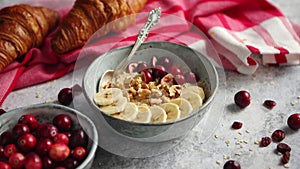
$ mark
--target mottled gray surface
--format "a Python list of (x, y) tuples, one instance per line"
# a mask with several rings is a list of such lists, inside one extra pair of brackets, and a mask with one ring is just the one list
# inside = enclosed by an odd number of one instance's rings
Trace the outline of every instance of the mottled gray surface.
[[(300, 131), (294, 133), (286, 127), (287, 116), (300, 110), (300, 99), (296, 99), (300, 94), (300, 66), (276, 67), (265, 67), (261, 66), (253, 76), (245, 76), (229, 71), (225, 71), (226, 77), (221, 77), (222, 82), (218, 98), (223, 98), (224, 103), (215, 104), (213, 110), (220, 110), (221, 120), (215, 131), (210, 124), (215, 124), (214, 119), (220, 119), (214, 111), (213, 116), (208, 116), (208, 120), (206, 124), (210, 130), (206, 130), (205, 125), (200, 124), (190, 132), (188, 136), (174, 148), (162, 154), (152, 157), (140, 159), (134, 159), (117, 156), (99, 148), (93, 168), (110, 169), (114, 168), (133, 169), (220, 169), (227, 160), (223, 158), (230, 155), (230, 159), (238, 160), (241, 164), (243, 169), (279, 169), (284, 168), (280, 163), (281, 156), (277, 155), (274, 151), (276, 147), (275, 142), (264, 149), (253, 143), (262, 137), (271, 135), (271, 132), (277, 129), (283, 129), (287, 131), (287, 135), (284, 142), (292, 146), (291, 159), (289, 165), (291, 169), (298, 169), (300, 165)], [(16, 91), (10, 94), (3, 105), (6, 110), (35, 103), (43, 102), (46, 100), (56, 100), (57, 93), (61, 88), (71, 86), (77, 79), (72, 73), (57, 80), (43, 84)], [(296, 23), (300, 23), (298, 11), (300, 1), (294, 0), (287, 1), (271, 0), (281, 8), (286, 15)], [(233, 105), (233, 97), (235, 93), (242, 89), (250, 91), (252, 98), (252, 102), (250, 106), (241, 111)], [(265, 99), (272, 99), (276, 101), (278, 105), (272, 110), (268, 110), (261, 105)], [(242, 121), (244, 125), (241, 130), (231, 130), (230, 127), (234, 120)], [(293, 100), (299, 101), (294, 105), (290, 105)], [(5, 0), (0, 3), (12, 3), (11, 1)], [(226, 144), (225, 141), (230, 141), (230, 144)], [(218, 160), (221, 164), (217, 165)], [(243, 142), (238, 144), (237, 141)], [(208, 137), (211, 133), (211, 137), (207, 138)], [(206, 132), (204, 135), (202, 131)]]

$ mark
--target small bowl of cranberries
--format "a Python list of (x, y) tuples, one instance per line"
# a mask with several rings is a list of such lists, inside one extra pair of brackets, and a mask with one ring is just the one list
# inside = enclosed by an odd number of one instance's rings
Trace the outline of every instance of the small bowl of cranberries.
[(56, 104), (37, 104), (26, 107), (15, 109), (7, 112), (1, 116), (0, 121), (0, 168), (15, 169), (54, 169), (58, 168), (63, 169), (86, 169), (91, 168), (98, 145), (98, 134), (95, 125), (87, 116), (75, 110), (65, 106)]
[[(167, 85), (171, 84), (179, 87), (188, 83), (192, 85), (197, 85), (201, 83), (204, 92), (205, 98), (202, 103), (201, 107), (198, 107), (186, 115), (172, 120), (167, 120), (163, 122), (142, 122), (131, 120), (125, 120), (106, 113), (94, 102), (95, 95), (99, 90), (99, 82), (103, 73), (109, 70), (115, 70), (123, 60), (130, 52), (133, 46), (127, 46), (111, 50), (95, 59), (89, 66), (86, 71), (83, 80), (83, 92), (87, 101), (93, 110), (93, 115), (98, 118), (99, 124), (105, 126), (110, 126), (116, 133), (134, 140), (153, 142), (159, 142), (168, 141), (185, 136), (204, 116), (208, 111), (214, 98), (218, 88), (218, 75), (216, 69), (208, 58), (187, 46), (176, 43), (159, 41), (148, 42), (143, 43), (127, 65), (126, 73), (139, 73), (144, 83), (148, 85), (154, 84), (157, 85)], [(151, 104), (147, 103), (150, 108)], [(169, 101), (162, 101), (165, 103)]]

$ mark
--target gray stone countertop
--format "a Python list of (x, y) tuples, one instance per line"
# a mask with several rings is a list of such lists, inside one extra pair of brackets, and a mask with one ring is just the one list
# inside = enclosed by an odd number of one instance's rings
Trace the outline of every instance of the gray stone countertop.
[[(171, 149), (155, 156), (143, 158), (131, 158), (115, 155), (101, 148), (98, 149), (92, 168), (111, 169), (219, 169), (223, 168), (223, 164), (229, 159), (231, 159), (239, 161), (243, 169), (281, 169), (287, 167), (293, 169), (300, 169), (300, 131), (294, 132), (288, 129), (286, 122), (289, 115), (293, 113), (300, 112), (300, 66), (272, 67), (260, 66), (254, 75), (247, 76), (228, 71), (221, 75), (221, 82), (218, 96), (221, 101), (212, 105), (212, 111), (216, 111), (209, 115), (182, 140)], [(4, 102), (3, 107), (7, 111), (15, 108), (32, 104), (44, 102), (47, 100), (56, 100), (57, 94), (60, 89), (66, 87), (70, 87), (74, 82), (74, 74), (70, 73), (59, 79), (50, 82), (19, 90), (12, 92)], [(282, 129), (286, 131), (286, 137), (284, 141), (292, 147), (291, 158), (288, 166), (284, 166), (280, 164), (281, 156), (275, 153), (276, 143), (272, 143), (267, 147), (263, 148), (256, 144), (262, 137), (269, 136), (275, 129)], [(272, 0), (274, 4), (281, 8), (288, 18), (297, 23), (300, 23), (298, 8), (300, 1), (294, 0), (286, 1)], [(249, 90), (252, 99), (250, 106), (242, 110), (237, 109), (233, 104), (233, 98), (235, 93), (240, 90)], [(261, 105), (267, 99), (275, 100), (277, 104), (275, 108), (270, 111)], [(243, 127), (239, 130), (232, 130), (231, 125), (235, 121), (239, 121), (243, 122)], [(4, 0), (0, 4), (4, 4), (13, 2)]]

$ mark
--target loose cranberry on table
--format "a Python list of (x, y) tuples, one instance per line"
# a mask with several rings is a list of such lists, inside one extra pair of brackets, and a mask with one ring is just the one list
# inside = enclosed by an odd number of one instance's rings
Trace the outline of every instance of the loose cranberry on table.
[(232, 125), (233, 130), (234, 129), (238, 129), (242, 128), (243, 123), (238, 121), (234, 121)]
[(281, 143), (277, 144), (277, 151), (283, 154), (286, 152), (290, 152), (291, 151), (291, 147), (287, 144), (285, 143)]
[(30, 131), (35, 131), (37, 129), (38, 125), (39, 125), (37, 120), (35, 116), (31, 114), (26, 114), (24, 115), (23, 115), (19, 118), (18, 123), (23, 124), (25, 124), (29, 127)]
[(271, 137), (274, 142), (278, 142), (282, 141), (285, 137), (285, 132), (281, 130), (275, 130), (272, 134), (272, 136)]
[(289, 162), (290, 158), (290, 152), (285, 152), (282, 157), (282, 160), (281, 160), (283, 164), (287, 164)]
[(37, 140), (35, 136), (33, 134), (27, 133), (23, 135), (18, 139), (17, 144), (19, 149), (23, 152), (29, 152), (35, 148)]
[(27, 159), (25, 159), (25, 163), (24, 165), (25, 169), (41, 169), (42, 167), (42, 160), (36, 153), (32, 152), (28, 154), (27, 154), (25, 158)]
[(22, 169), (24, 165), (25, 161), (25, 156), (23, 154), (19, 153), (16, 153), (12, 154), (9, 158), (8, 162), (10, 166), (14, 169)]
[(49, 152), (49, 156), (52, 160), (57, 161), (63, 161), (68, 158), (70, 154), (70, 150), (68, 146), (62, 143), (55, 143), (57, 144), (53, 144)]
[(250, 93), (247, 91), (242, 90), (242, 91), (237, 92), (234, 97), (234, 100), (235, 104), (241, 108), (243, 108), (247, 107), (250, 103), (251, 99), (250, 98)]
[(17, 153), (19, 151), (16, 145), (14, 144), (9, 144), (5, 146), (4, 149), (4, 153), (5, 157), (9, 158), (12, 154)]
[(276, 106), (276, 102), (272, 100), (265, 100), (263, 104), (266, 108), (271, 109), (272, 109)]
[(269, 137), (263, 137), (262, 139), (261, 137), (260, 146), (263, 147), (267, 147), (271, 142), (271, 138)]
[(8, 163), (0, 161), (0, 168), (3, 169), (11, 169), (11, 167)]
[(72, 90), (71, 88), (64, 88), (60, 90), (58, 94), (58, 101), (62, 104), (67, 106), (68, 105), (73, 101), (73, 97)]
[(230, 160), (228, 161), (224, 164), (223, 169), (241, 169), (241, 167), (239, 163), (240, 162), (238, 162), (234, 160)]
[(295, 113), (295, 114), (290, 115), (287, 121), (288, 126), (292, 129), (295, 130), (296, 130), (300, 129), (300, 115), (299, 113)]
[(63, 131), (67, 131), (71, 129), (72, 124), (72, 120), (70, 116), (65, 114), (60, 114), (56, 116), (55, 116), (53, 120), (53, 124), (59, 129), (57, 130)]

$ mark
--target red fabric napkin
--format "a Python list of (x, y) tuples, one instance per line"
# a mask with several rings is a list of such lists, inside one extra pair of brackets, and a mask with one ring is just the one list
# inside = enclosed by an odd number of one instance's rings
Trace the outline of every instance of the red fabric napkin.
[[(253, 56), (253, 54), (260, 54), (262, 59), (262, 63), (266, 65), (291, 65), (300, 63), (299, 32), (299, 26), (291, 24), (289, 20), (281, 13), (281, 11), (266, 0), (199, 0), (148, 0), (148, 1), (142, 12), (147, 13), (151, 10), (158, 7), (162, 7), (162, 17), (159, 25), (154, 27), (147, 41), (158, 40), (165, 40), (185, 44), (203, 53), (209, 57), (215, 65), (229, 70), (233, 70), (245, 74), (253, 74), (258, 67), (258, 63)], [(95, 44), (90, 43), (83, 49), (78, 49), (63, 55), (58, 55), (51, 50), (50, 45), (50, 40), (54, 33), (53, 31), (45, 40), (43, 45), (38, 49), (36, 48), (29, 51), (21, 62), (16, 61), (4, 69), (0, 74), (0, 106), (11, 91), (55, 79), (60, 77), (73, 70), (75, 66), (81, 67), (90, 63), (95, 58), (86, 56), (94, 54), (98, 55), (114, 48), (134, 43), (137, 31), (143, 24), (144, 20), (138, 20), (137, 25), (129, 28), (124, 32), (120, 34), (114, 34), (102, 38)], [(58, 9), (63, 17), (72, 6), (67, 9)], [(215, 48), (217, 53), (210, 52), (211, 45)], [(205, 35), (201, 34), (195, 27), (203, 31)], [(179, 20), (171, 19), (175, 15)], [(209, 41), (205, 38), (208, 37)]]

